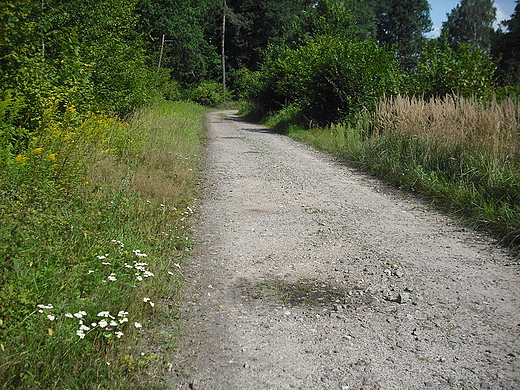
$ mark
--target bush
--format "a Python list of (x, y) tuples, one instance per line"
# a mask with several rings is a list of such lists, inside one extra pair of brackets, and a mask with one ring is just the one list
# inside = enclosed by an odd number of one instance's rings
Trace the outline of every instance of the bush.
[(193, 88), (187, 91), (187, 95), (188, 99), (196, 103), (204, 106), (213, 107), (217, 106), (223, 102), (222, 92), (222, 85), (216, 82), (212, 81), (203, 81)]
[(298, 104), (302, 110), (302, 114), (310, 120), (321, 124), (333, 122), (347, 117), (356, 115), (365, 109), (372, 109), (378, 100), (385, 95), (397, 94), (400, 81), (400, 75), (395, 55), (377, 46), (375, 42), (352, 42), (329, 36), (320, 36), (309, 40), (304, 46), (294, 50), (285, 48), (269, 57), (263, 65), (262, 88), (255, 99), (270, 108), (277, 108), (292, 103)]
[(454, 50), (442, 43), (435, 42), (425, 48), (420, 57), (416, 71), (409, 78), (409, 88), (411, 93), (427, 98), (444, 96), (454, 94), (464, 97), (490, 98), (493, 94), (494, 88), (494, 75), (497, 68), (490, 55), (470, 45), (461, 44), (458, 50)]

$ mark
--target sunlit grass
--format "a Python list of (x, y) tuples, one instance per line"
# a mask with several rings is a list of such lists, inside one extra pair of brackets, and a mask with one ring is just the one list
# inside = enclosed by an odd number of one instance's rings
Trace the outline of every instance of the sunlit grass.
[(203, 135), (203, 108), (187, 103), (164, 103), (138, 113), (127, 122), (104, 116), (76, 118), (74, 108), (67, 109), (68, 120), (57, 120), (50, 109), (39, 133), (34, 135), (23, 152), (12, 155), (6, 138), (1, 143), (0, 216), (0, 382), (4, 388), (42, 389), (59, 388), (140, 388), (133, 382), (147, 366), (160, 359), (141, 338), (160, 322), (176, 316), (172, 308), (178, 295), (179, 273), (184, 256), (191, 244), (188, 227)]

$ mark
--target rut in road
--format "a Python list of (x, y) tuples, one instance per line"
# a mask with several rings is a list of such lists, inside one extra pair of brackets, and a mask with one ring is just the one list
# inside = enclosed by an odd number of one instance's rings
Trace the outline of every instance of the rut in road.
[(208, 155), (196, 231), (197, 245), (189, 261), (189, 274), (182, 319), (187, 336), (175, 361), (180, 362), (169, 380), (169, 388), (218, 390), (271, 389), (520, 389), (520, 339), (519, 264), (486, 238), (462, 227), (456, 220), (429, 208), (426, 204), (340, 162), (260, 126), (244, 122), (232, 110), (208, 115)]

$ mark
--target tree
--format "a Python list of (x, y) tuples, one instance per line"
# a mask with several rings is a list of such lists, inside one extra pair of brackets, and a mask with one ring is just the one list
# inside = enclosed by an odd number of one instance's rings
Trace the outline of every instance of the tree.
[(171, 69), (172, 78), (184, 84), (195, 84), (205, 79), (216, 79), (219, 75), (219, 54), (221, 19), (222, 0), (138, 0), (136, 13), (140, 16), (137, 25), (137, 33), (143, 34), (149, 45), (148, 51), (152, 53), (159, 53), (163, 33), (170, 42), (164, 48), (163, 67)]
[(507, 28), (507, 32), (497, 31), (497, 33), (493, 43), (492, 52), (496, 58), (500, 58), (497, 75), (502, 85), (514, 85), (520, 83), (520, 0), (516, 0), (516, 4), (514, 12), (511, 16), (510, 20), (503, 21), (502, 24)]
[(368, 39), (374, 39), (376, 34), (375, 21), (375, 16), (372, 1), (367, 1), (361, 2), (354, 0), (322, 0), (309, 6), (302, 12), (298, 14), (295, 25), (288, 38), (289, 42), (294, 46), (303, 45), (308, 38), (315, 37), (322, 35), (327, 35), (345, 39), (362, 41)]
[(447, 21), (443, 23), (440, 39), (446, 41), (452, 48), (456, 49), (458, 43), (471, 43), (483, 50), (489, 50), (491, 46), (491, 42), (494, 31), (493, 24), (496, 18), (496, 8), (493, 0), (461, 0), (460, 4), (455, 7), (447, 16)]
[(431, 31), (432, 23), (430, 17), (430, 8), (427, 0), (382, 0), (377, 2), (375, 7), (377, 30), (377, 39), (379, 43), (385, 46), (387, 50), (395, 49), (398, 55), (401, 59), (402, 65), (406, 68), (412, 66), (414, 57), (420, 52), (426, 40), (424, 34)]
[(286, 34), (292, 27), (296, 17), (305, 7), (306, 0), (227, 0), (227, 4), (230, 9), (226, 40), (228, 62), (230, 70), (237, 70), (244, 67), (251, 70), (258, 70), (261, 63), (270, 44), (277, 45), (283, 44)]

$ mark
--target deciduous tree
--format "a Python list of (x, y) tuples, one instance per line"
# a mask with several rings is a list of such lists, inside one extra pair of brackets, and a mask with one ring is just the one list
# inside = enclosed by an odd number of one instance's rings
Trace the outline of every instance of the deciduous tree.
[(452, 48), (456, 48), (459, 43), (471, 43), (483, 50), (489, 50), (491, 46), (491, 42), (494, 30), (493, 25), (496, 18), (496, 8), (493, 0), (461, 0), (460, 4), (455, 7), (447, 16), (447, 21), (443, 23), (441, 34), (441, 39), (446, 41)]

